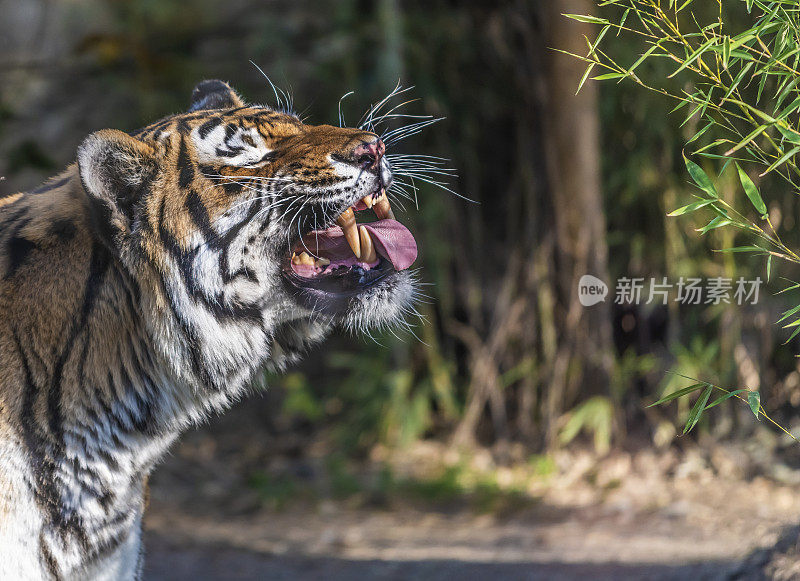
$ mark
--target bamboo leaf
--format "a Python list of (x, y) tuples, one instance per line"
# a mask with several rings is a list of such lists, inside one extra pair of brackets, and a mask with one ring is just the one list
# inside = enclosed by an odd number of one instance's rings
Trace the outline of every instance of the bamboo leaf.
[(621, 19), (618, 27), (617, 36), (621, 33), (626, 21), (631, 9), (629, 8), (625, 10)]
[(628, 74), (633, 73), (636, 68), (650, 56), (652, 55), (654, 51), (661, 47), (661, 40), (648, 49), (645, 53), (640, 56), (628, 70)]
[(690, 411), (689, 416), (685, 425), (683, 432), (684, 435), (693, 429), (698, 422), (707, 403), (710, 397), (713, 387), (708, 385), (704, 390)]
[(686, 395), (693, 392), (698, 390), (708, 384), (704, 383), (697, 383), (681, 389), (667, 395), (663, 397), (657, 401), (647, 406), (648, 408), (663, 404)]
[(704, 201), (695, 202), (679, 208), (668, 214), (669, 218), (670, 217), (680, 216), (694, 211), (701, 208), (709, 205), (715, 202), (717, 200), (702, 200)]
[[(779, 295), (785, 292), (787, 292), (800, 288), (800, 283), (795, 283), (785, 288), (774, 294)], [(787, 281), (790, 282), (794, 282), (792, 281)]]
[(758, 213), (763, 216), (767, 213), (767, 208), (757, 188), (753, 182), (749, 177), (742, 169), (740, 165), (736, 163), (737, 170), (739, 175), (740, 181), (747, 196)]
[(705, 411), (706, 410), (710, 409), (731, 398), (739, 394), (748, 390), (744, 388), (740, 389), (733, 391), (729, 392), (719, 397), (705, 407)]
[(709, 177), (701, 167), (689, 159), (684, 155), (685, 164), (689, 173), (696, 184), (714, 198), (718, 198), (718, 194), (711, 179)]
[(570, 14), (561, 14), (564, 16), (573, 20), (584, 23), (605, 24), (609, 24), (609, 20), (588, 15)]
[(582, 77), (579, 83), (578, 87), (576, 91), (576, 95), (578, 94), (588, 78), (592, 71), (596, 63), (591, 63), (587, 68)]
[(718, 250), (718, 252), (725, 253), (736, 253), (749, 252), (768, 253), (765, 249), (758, 246), (752, 245), (745, 245), (747, 246), (742, 246), (723, 249)]
[(592, 76), (592, 80), (602, 81), (605, 80), (624, 78), (627, 76), (625, 73), (615, 73), (607, 73), (593, 77)]
[(707, 233), (712, 230), (729, 225), (733, 223), (731, 220), (718, 216), (713, 219), (705, 226), (703, 228), (697, 229), (703, 235)]
[(706, 51), (710, 47), (717, 42), (717, 37), (713, 37), (707, 41), (696, 50), (680, 65), (678, 69), (668, 76), (668, 78), (672, 78), (683, 70), (688, 67)]
[(776, 125), (781, 134), (791, 143), (800, 145), (800, 134), (794, 130), (790, 128), (785, 128), (780, 125)]
[(760, 393), (757, 391), (750, 391), (748, 394), (748, 402), (751, 410), (758, 419), (760, 405)]
[(800, 305), (798, 305), (782, 313), (782, 317), (776, 323), (780, 323), (797, 313), (800, 309)]
[[(707, 156), (703, 153), (710, 149), (719, 146), (724, 143), (730, 143), (730, 141), (726, 139), (716, 139), (715, 141), (693, 152), (694, 155), (703, 154), (704, 158)], [(724, 157), (726, 156), (715, 156), (718, 158)]]
[(744, 66), (740, 72), (739, 72), (723, 98), (723, 101), (727, 100), (730, 96), (738, 87), (741, 82), (752, 67), (754, 63), (750, 62)]
[(787, 152), (767, 168), (759, 177), (763, 177), (765, 175), (769, 173), (795, 156), (800, 150), (800, 145), (796, 146)]
[(766, 124), (761, 124), (732, 148), (725, 152), (724, 156), (729, 156), (748, 144), (759, 135), (765, 131), (770, 125)]
[(741, 107), (746, 109), (752, 113), (759, 117), (765, 121), (769, 124), (773, 124), (777, 122), (775, 118), (748, 103), (735, 99), (727, 99), (727, 101), (738, 105)]
[(755, 35), (748, 32), (746, 32), (741, 34), (736, 37), (731, 44), (730, 50), (732, 52), (748, 42), (755, 39)]
[(793, 113), (797, 112), (800, 108), (800, 97), (798, 97), (784, 109), (779, 113), (779, 118), (784, 119)]
[(794, 331), (792, 333), (786, 340), (783, 344), (785, 345), (791, 342), (800, 332), (800, 327), (796, 327)]
[(686, 142), (686, 146), (692, 143), (698, 139), (704, 134), (711, 128), (715, 125), (714, 121), (710, 122), (697, 132), (691, 139)]

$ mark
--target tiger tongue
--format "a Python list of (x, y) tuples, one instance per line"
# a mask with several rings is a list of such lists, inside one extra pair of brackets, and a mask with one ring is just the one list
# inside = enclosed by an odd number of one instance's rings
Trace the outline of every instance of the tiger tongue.
[(398, 221), (390, 219), (384, 219), (379, 221), (363, 224), (375, 243), (377, 253), (389, 260), (397, 271), (404, 270), (410, 267), (416, 259), (418, 253), (416, 241), (410, 231)]
[[(367, 231), (374, 244), (376, 253), (390, 261), (396, 270), (404, 270), (411, 266), (417, 256), (417, 247), (415, 239), (409, 230), (396, 220), (385, 219), (376, 222), (360, 224)], [(302, 243), (302, 247), (329, 260), (334, 264), (352, 259), (354, 254), (346, 238), (346, 234), (340, 226), (334, 226), (324, 230), (314, 231), (305, 236)]]

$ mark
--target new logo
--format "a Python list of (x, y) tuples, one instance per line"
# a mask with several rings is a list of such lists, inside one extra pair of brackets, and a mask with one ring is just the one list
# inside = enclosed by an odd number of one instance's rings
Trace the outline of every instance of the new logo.
[(580, 277), (578, 292), (580, 303), (585, 307), (589, 307), (601, 302), (605, 301), (605, 298), (608, 294), (608, 286), (601, 280), (591, 275), (587, 274)]

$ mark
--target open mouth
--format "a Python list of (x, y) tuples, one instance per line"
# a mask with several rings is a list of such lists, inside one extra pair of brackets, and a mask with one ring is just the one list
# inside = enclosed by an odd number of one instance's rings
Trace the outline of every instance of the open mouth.
[[(344, 210), (329, 228), (309, 231), (296, 244), (284, 272), (293, 285), (304, 290), (341, 296), (350, 296), (396, 272), (408, 269), (417, 258), (417, 244), (411, 232), (395, 218), (385, 191), (382, 187), (377, 193), (367, 195), (354, 205)], [(369, 209), (373, 211), (378, 220), (359, 224), (355, 218), (358, 213)]]

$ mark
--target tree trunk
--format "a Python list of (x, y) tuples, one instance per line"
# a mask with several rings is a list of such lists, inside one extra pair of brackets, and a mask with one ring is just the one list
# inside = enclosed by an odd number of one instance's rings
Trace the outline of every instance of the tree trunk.
[[(470, 355), (470, 381), (465, 413), (455, 433), (456, 444), (473, 441), (482, 415), (488, 407), (496, 439), (509, 433), (507, 417), (513, 418), (519, 434), (532, 443), (542, 435), (551, 444), (557, 433), (558, 419), (581, 399), (581, 394), (606, 394), (612, 362), (612, 336), (609, 304), (603, 303), (586, 308), (578, 300), (578, 281), (583, 274), (592, 274), (608, 282), (604, 211), (601, 192), (596, 88), (588, 84), (578, 96), (574, 95), (584, 69), (578, 60), (551, 50), (553, 46), (577, 52), (584, 50), (582, 34), (591, 32), (584, 26), (561, 16), (565, 12), (591, 12), (591, 1), (563, 0), (544, 3), (517, 2), (505, 11), (503, 38), (519, 39), (510, 55), (516, 77), (515, 141), (507, 150), (515, 156), (515, 174), (510, 179), (503, 212), (482, 216), (481, 231), (507, 234), (507, 238), (483, 238), (479, 249), (486, 259), (480, 282), (465, 279), (462, 284), (472, 296), (485, 296), (482, 312), (469, 314), (470, 329), (465, 325), (452, 325), (449, 331), (467, 347)], [(501, 379), (511, 369), (526, 370), (510, 388)], [(459, 272), (475, 271), (476, 264), (465, 262)], [(498, 410), (501, 403), (510, 409)]]
[[(547, 393), (547, 416), (551, 421), (573, 404), (579, 392), (606, 393), (612, 362), (612, 336), (609, 300), (613, 295), (613, 283), (606, 301), (590, 307), (583, 307), (578, 300), (578, 282), (582, 275), (591, 274), (609, 283), (607, 268), (606, 224), (602, 198), (599, 147), (599, 123), (597, 107), (597, 86), (591, 82), (585, 84), (579, 94), (574, 94), (586, 66), (580, 61), (553, 49), (546, 53), (544, 121), (549, 188), (555, 220), (555, 282), (562, 309), (560, 331), (551, 384)], [(544, 40), (549, 47), (580, 54), (586, 50), (584, 35), (589, 36), (594, 32), (591, 26), (561, 16), (568, 13), (591, 14), (594, 3), (588, 0), (559, 0), (543, 3), (543, 21), (549, 23)], [(552, 422), (548, 429), (548, 437), (551, 441), (556, 429)]]

